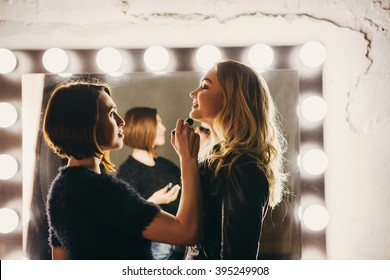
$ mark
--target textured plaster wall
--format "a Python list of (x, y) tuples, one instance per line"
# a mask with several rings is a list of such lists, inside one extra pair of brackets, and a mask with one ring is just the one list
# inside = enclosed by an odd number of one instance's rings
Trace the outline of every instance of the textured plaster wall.
[(223, 46), (245, 46), (260, 42), (277, 45), (300, 44), (310, 40), (320, 40), (327, 47), (327, 60), (324, 65), (323, 90), (328, 106), (328, 113), (324, 126), (324, 140), (325, 150), (329, 157), (330, 164), (325, 176), (326, 205), (330, 213), (330, 223), (327, 229), (327, 257), (331, 259), (390, 259), (390, 173), (390, 7), (390, 0), (373, 1), (367, 0), (323, 0), (319, 1), (301, 0), (278, 0), (274, 1), (258, 0), (214, 0), (192, 1), (98, 0), (80, 1), (26, 0), (22, 1), (0, 0), (0, 46), (12, 49), (42, 49), (51, 47), (74, 48), (97, 48), (107, 46), (130, 48), (137, 47), (147, 47), (153, 44), (176, 47), (199, 46), (208, 43)]

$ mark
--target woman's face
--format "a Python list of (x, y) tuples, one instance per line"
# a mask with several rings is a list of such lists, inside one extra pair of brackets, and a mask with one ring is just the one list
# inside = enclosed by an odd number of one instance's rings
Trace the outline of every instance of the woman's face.
[(98, 110), (99, 114), (97, 128), (97, 137), (99, 146), (102, 151), (114, 150), (122, 148), (124, 136), (123, 131), (124, 121), (117, 112), (117, 108), (115, 104), (111, 98), (106, 92), (102, 92), (99, 99), (98, 104)]
[(156, 126), (156, 137), (154, 145), (157, 147), (157, 146), (161, 146), (165, 144), (165, 137), (166, 127), (163, 125), (161, 117), (157, 114), (156, 121), (157, 125)]
[(218, 79), (216, 69), (212, 68), (204, 75), (200, 82), (199, 87), (190, 93), (190, 96), (193, 100), (193, 104), (189, 116), (194, 119), (198, 121), (204, 122), (210, 125), (212, 125), (214, 119), (221, 110), (223, 105), (224, 97), (223, 98), (222, 88)]

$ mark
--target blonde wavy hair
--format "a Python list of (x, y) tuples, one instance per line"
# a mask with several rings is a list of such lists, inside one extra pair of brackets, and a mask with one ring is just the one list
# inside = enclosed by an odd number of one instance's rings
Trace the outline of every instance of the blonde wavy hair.
[[(223, 107), (214, 120), (213, 129), (221, 142), (209, 144), (206, 158), (209, 164), (216, 167), (214, 174), (216, 177), (221, 168), (226, 168), (230, 172), (233, 165), (241, 155), (245, 154), (254, 159), (258, 167), (265, 172), (269, 185), (269, 205), (272, 209), (282, 200), (285, 189), (286, 175), (283, 170), (283, 165), (286, 142), (282, 132), (278, 114), (265, 80), (251, 68), (244, 64), (233, 60), (224, 60), (215, 64), (215, 69), (222, 88), (224, 99)], [(218, 150), (212, 147), (218, 144)]]

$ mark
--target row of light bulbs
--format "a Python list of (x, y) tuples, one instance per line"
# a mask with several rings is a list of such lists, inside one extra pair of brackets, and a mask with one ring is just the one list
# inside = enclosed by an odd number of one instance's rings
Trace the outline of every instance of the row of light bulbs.
[[(5, 208), (0, 208), (0, 233), (10, 233), (16, 229), (20, 221), (18, 213), (14, 209), (7, 207), (3, 207)], [(18, 171), (19, 168), (17, 160), (12, 156), (8, 154), (0, 154), (0, 164), (1, 168), (0, 175), (0, 180), (8, 180), (14, 177)], [(6, 128), (12, 126), (16, 121), (18, 117), (17, 111), (15, 107), (11, 104), (6, 102), (0, 102), (0, 128)]]
[[(327, 113), (327, 105), (325, 101), (320, 95), (312, 94), (303, 99), (300, 106), (300, 111), (299, 111), (307, 122), (301, 121), (301, 128), (309, 128), (319, 124), (321, 124)], [(314, 231), (319, 231), (325, 229), (329, 222), (330, 217), (328, 211), (321, 201), (317, 203), (318, 198), (313, 198), (309, 198), (310, 204), (303, 211), (300, 207), (298, 215), (308, 229)], [(304, 176), (320, 176), (325, 172), (328, 166), (328, 158), (325, 152), (320, 148), (309, 147), (303, 154), (304, 155), (298, 157), (298, 164), (304, 168), (302, 169), (308, 173), (306, 174), (300, 173)], [(301, 151), (306, 146), (301, 144)], [(322, 253), (319, 251), (314, 251), (318, 254)], [(320, 256), (319, 258), (323, 258), (325, 256)], [(306, 195), (302, 193), (301, 195)]]
[[(298, 214), (299, 217), (303, 222), (307, 229), (314, 231), (320, 231), (326, 228), (330, 219), (329, 212), (323, 204), (323, 198), (309, 196), (301, 192), (301, 200), (306, 199), (310, 202), (305, 208), (299, 207)], [(308, 122), (301, 121), (301, 128), (309, 128), (322, 123), (327, 113), (327, 105), (324, 99), (320, 96), (316, 94), (310, 94), (305, 97), (301, 103), (299, 112)], [(298, 157), (298, 163), (310, 176), (320, 176), (325, 172), (328, 166), (328, 158), (325, 152), (320, 148), (311, 148)], [(306, 66), (311, 68), (320, 66), (324, 63), (326, 56), (326, 49), (318, 42), (310, 42), (302, 47), (300, 55), (302, 61)], [(322, 251), (314, 250), (314, 258), (318, 258), (323, 259)], [(310, 254), (311, 248), (303, 248), (308, 256), (305, 256), (311, 258)], [(304, 145), (301, 144), (301, 150)]]
[[(110, 47), (106, 47), (99, 50), (96, 56), (96, 64), (104, 73), (114, 73), (120, 70), (123, 63), (123, 57), (119, 49)], [(259, 43), (250, 47), (247, 56), (250, 65), (256, 69), (261, 70), (267, 69), (274, 62), (274, 53), (272, 47), (263, 43)], [(66, 71), (69, 65), (69, 56), (65, 50), (58, 48), (50, 48), (43, 53), (42, 62), (47, 71), (51, 73), (62, 73)], [(162, 46), (154, 45), (145, 50), (144, 55), (144, 63), (150, 70), (155, 72), (164, 71), (170, 63), (170, 54), (168, 50)], [(314, 41), (310, 41), (302, 46), (300, 52), (300, 57), (303, 64), (310, 68), (315, 68), (322, 65), (326, 57), (326, 51), (324, 47), (321, 43)], [(196, 62), (201, 69), (206, 70), (210, 68), (214, 63), (222, 58), (221, 50), (217, 47), (212, 45), (204, 45), (197, 50), (196, 55)], [(17, 67), (17, 57), (10, 49), (0, 48), (0, 74), (6, 74), (11, 72)]]
[[(326, 115), (326, 102), (319, 96), (314, 94), (305, 98), (301, 103), (298, 109), (299, 116), (303, 116), (306, 121), (313, 125), (320, 123)], [(328, 162), (326, 155), (321, 149), (310, 149), (303, 154), (303, 156), (298, 158), (298, 164), (310, 175), (320, 175), (326, 170)], [(250, 48), (247, 54), (249, 63), (252, 67), (260, 71), (267, 69), (274, 61), (274, 55), (272, 47), (261, 43), (255, 45)], [(120, 50), (111, 47), (107, 47), (98, 51), (96, 58), (96, 64), (103, 72), (110, 73), (114, 73), (121, 69), (123, 59)], [(64, 74), (69, 64), (69, 57), (66, 51), (58, 48), (53, 48), (46, 50), (42, 58), (42, 63), (47, 70), (52, 73)], [(306, 67), (313, 68), (321, 66), (325, 60), (326, 56), (326, 51), (323, 45), (318, 42), (313, 41), (305, 44), (301, 47), (300, 54), (301, 61)], [(169, 51), (165, 48), (160, 46), (152, 46), (144, 51), (144, 63), (151, 71), (158, 72), (163, 71), (169, 65), (170, 59)], [(201, 69), (206, 70), (222, 57), (221, 52), (218, 48), (212, 45), (204, 45), (197, 50), (196, 55), (196, 62)], [(324, 228), (328, 222), (324, 218), (322, 223), (317, 219), (319, 211), (326, 217), (327, 210), (320, 205), (312, 205), (307, 207), (300, 217), (309, 228), (313, 230), (320, 230)], [(0, 225), (0, 233), (7, 233), (13, 231), (17, 226), (19, 222), (19, 218), (16, 212), (9, 208), (0, 208), (0, 220), (7, 221)], [(0, 180), (7, 180), (12, 178), (18, 172), (18, 164), (15, 158), (3, 153), (0, 157), (0, 166), (5, 166), (0, 171)], [(5, 102), (0, 102), (0, 128), (4, 128), (12, 126), (18, 118), (17, 111), (12, 104)], [(8, 74), (15, 70), (17, 63), (17, 59), (14, 53), (8, 49), (0, 48), (0, 74)]]

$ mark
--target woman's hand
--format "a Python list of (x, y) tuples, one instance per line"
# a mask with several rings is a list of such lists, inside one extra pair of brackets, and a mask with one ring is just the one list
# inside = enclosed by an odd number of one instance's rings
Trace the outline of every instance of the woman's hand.
[(179, 119), (176, 124), (175, 133), (171, 133), (171, 143), (179, 156), (181, 160), (188, 160), (197, 159), (199, 151), (200, 137), (189, 124), (182, 119)]
[(188, 123), (185, 123), (181, 118), (177, 122), (175, 132), (171, 134), (171, 143), (179, 156), (180, 160), (180, 164), (182, 181), (181, 197), (179, 206), (175, 217), (162, 210), (143, 231), (143, 237), (147, 239), (159, 242), (180, 245), (195, 245), (201, 238), (203, 227), (203, 210), (198, 163), (199, 141), (199, 135), (195, 133)]
[(168, 185), (157, 191), (152, 194), (147, 200), (156, 204), (168, 204), (176, 200), (178, 196), (179, 190), (180, 192), (181, 187), (177, 184), (170, 188), (170, 184), (168, 184)]

